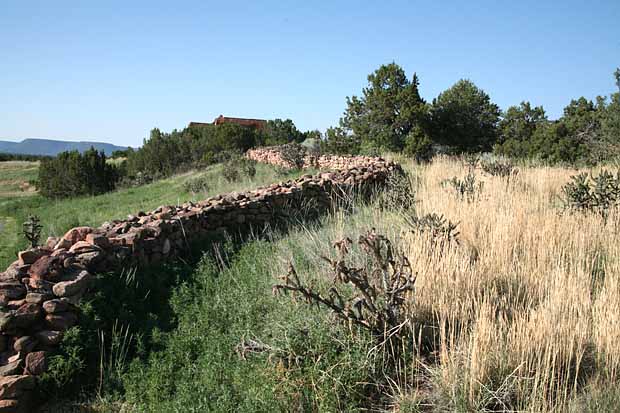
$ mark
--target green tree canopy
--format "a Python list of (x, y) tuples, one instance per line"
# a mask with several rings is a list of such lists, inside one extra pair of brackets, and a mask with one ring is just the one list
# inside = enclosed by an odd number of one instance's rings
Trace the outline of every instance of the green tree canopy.
[(322, 143), (321, 147), (321, 151), (326, 153), (339, 154), (343, 155), (348, 154), (358, 154), (360, 151), (361, 143), (359, 137), (353, 134), (341, 127), (331, 127), (326, 130), (325, 139)]
[(532, 107), (529, 102), (521, 102), (520, 106), (512, 106), (507, 109), (499, 123), (500, 136), (496, 151), (502, 154), (512, 157), (525, 157), (529, 156), (529, 148), (536, 129), (548, 121), (544, 110), (542, 106)]
[(455, 85), (440, 94), (433, 102), (431, 113), (433, 124), (433, 139), (441, 144), (450, 146), (460, 152), (481, 152), (490, 150), (497, 139), (500, 110), (498, 106), (491, 102), (489, 95), (469, 80), (459, 80)]
[(82, 154), (78, 151), (62, 152), (54, 158), (42, 160), (39, 169), (39, 190), (42, 195), (49, 198), (61, 198), (82, 195), (95, 195), (113, 190), (120, 177), (117, 168), (107, 162), (104, 152), (100, 152), (92, 148)]
[(281, 145), (293, 142), (301, 143), (304, 139), (304, 134), (299, 131), (291, 119), (282, 120), (282, 119), (268, 120), (265, 132), (266, 137), (265, 142), (266, 145)]
[(395, 63), (390, 63), (381, 67), (368, 76), (368, 85), (362, 91), (362, 96), (347, 97), (347, 107), (341, 122), (341, 127), (346, 130), (350, 130), (363, 147), (372, 147), (386, 150), (401, 151), (405, 146), (407, 136), (415, 126), (426, 129), (428, 124), (428, 109), (426, 104), (420, 96), (418, 89), (419, 82), (416, 73), (410, 81), (402, 68)]
[(620, 153), (620, 69), (617, 69), (614, 74), (619, 92), (613, 93), (610, 97), (610, 102), (605, 108), (601, 116), (601, 133), (605, 148), (607, 149), (608, 156), (618, 156)]

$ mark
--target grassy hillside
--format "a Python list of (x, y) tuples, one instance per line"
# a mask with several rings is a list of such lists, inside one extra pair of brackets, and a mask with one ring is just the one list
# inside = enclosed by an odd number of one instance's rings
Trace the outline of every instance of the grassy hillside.
[[(0, 162), (0, 210), (4, 210), (4, 206), (9, 203), (16, 204), (25, 200), (25, 199), (36, 195), (36, 189), (28, 182), (37, 178), (38, 170), (38, 162), (14, 161), (8, 161), (4, 162)], [(11, 262), (14, 258), (15, 247), (18, 243), (18, 235), (17, 222), (14, 215), (15, 210), (9, 213), (0, 212), (0, 268), (4, 269), (7, 263)]]
[[(5, 168), (0, 183), (0, 202), (0, 222), (4, 222), (3, 236), (0, 242), (0, 267), (4, 268), (16, 258), (16, 252), (26, 245), (20, 234), (21, 224), (30, 214), (39, 216), (43, 225), (42, 242), (49, 236), (59, 236), (72, 227), (83, 225), (98, 226), (108, 220), (124, 218), (129, 214), (150, 210), (162, 205), (175, 205), (188, 201), (196, 201), (222, 193), (245, 190), (279, 181), (294, 178), (295, 174), (284, 176), (277, 176), (275, 168), (267, 165), (257, 165), (257, 173), (253, 179), (244, 178), (238, 182), (228, 183), (221, 175), (221, 165), (215, 165), (200, 171), (194, 171), (139, 187), (123, 189), (97, 196), (52, 200), (46, 199), (30, 191), (21, 192), (17, 189), (20, 183), (36, 177), (36, 164), (24, 162), (0, 162), (0, 168)], [(190, 192), (183, 186), (187, 181), (203, 177), (208, 182), (208, 190), (197, 193)]]
[[(584, 412), (613, 411), (620, 402), (618, 387), (620, 302), (620, 246), (616, 241), (620, 216), (615, 212), (605, 224), (600, 217), (561, 213), (556, 195), (574, 171), (557, 168), (523, 168), (511, 182), (477, 173), (484, 186), (470, 203), (441, 183), (446, 179), (467, 174), (465, 164), (444, 158), (424, 167), (406, 163), (416, 188), (416, 214), (437, 213), (458, 224), (458, 240), (441, 243), (412, 226), (411, 213), (356, 203), (347, 215), (341, 211), (286, 233), (277, 233), (239, 248), (224, 245), (212, 253), (207, 253), (195, 268), (186, 266), (159, 271), (161, 279), (181, 282), (167, 297), (155, 294), (150, 315), (119, 318), (129, 331), (104, 358), (99, 372), (91, 371), (90, 376), (103, 378), (96, 387), (97, 401), (84, 403), (63, 402), (49, 411), (67, 411), (87, 406), (105, 411), (136, 411), (140, 412), (265, 411), (555, 411)], [(371, 228), (387, 236), (408, 259), (417, 276), (415, 293), (411, 300), (411, 338), (397, 353), (383, 347), (361, 329), (340, 322), (327, 310), (290, 295), (273, 296), (272, 289), (292, 261), (302, 282), (326, 294), (334, 279), (333, 269), (320, 256), (336, 257), (333, 243), (347, 236), (354, 241)], [(369, 256), (354, 243), (349, 259), (361, 269), (369, 264)], [(156, 279), (158, 274), (139, 275), (137, 282)], [(171, 323), (144, 325), (165, 319)], [(395, 363), (388, 354), (399, 354)]]
[(0, 162), (0, 203), (3, 203), (5, 200), (32, 195), (35, 193), (35, 188), (31, 185), (29, 185), (29, 181), (37, 179), (38, 171), (38, 162), (16, 161), (7, 161), (5, 162)]

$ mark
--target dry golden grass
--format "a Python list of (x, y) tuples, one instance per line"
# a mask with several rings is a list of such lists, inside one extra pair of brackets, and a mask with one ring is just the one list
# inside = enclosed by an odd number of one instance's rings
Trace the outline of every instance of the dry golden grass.
[(466, 167), (455, 160), (440, 159), (425, 167), (412, 166), (419, 178), (417, 214), (436, 212), (459, 224), (461, 242), (443, 251), (429, 251), (427, 240), (410, 232), (404, 236), (403, 245), (418, 274), (416, 286), (416, 315), (418, 324), (434, 327), (435, 334), (428, 334), (429, 328), (423, 330), (437, 352), (438, 362), (421, 359), (426, 366), (427, 385), (433, 390), (421, 400), (427, 404), (448, 405), (457, 410), (480, 410), (485, 409), (531, 411), (564, 410), (579, 391), (589, 382), (616, 384), (620, 365), (620, 245), (618, 241), (618, 215), (613, 215), (606, 226), (598, 216), (560, 214), (557, 196), (561, 187), (576, 172), (558, 168), (522, 168), (517, 178), (508, 185), (501, 179), (476, 173), (485, 182), (480, 200), (470, 203), (459, 199), (439, 184), (443, 179), (466, 175)]

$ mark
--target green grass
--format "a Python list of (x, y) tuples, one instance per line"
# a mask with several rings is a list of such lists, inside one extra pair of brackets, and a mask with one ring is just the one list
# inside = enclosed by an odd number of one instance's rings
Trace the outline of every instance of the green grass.
[[(0, 210), (6, 203), (14, 204), (36, 195), (34, 188), (27, 185), (29, 181), (37, 178), (38, 170), (38, 162), (16, 161), (7, 161), (5, 162), (0, 162)], [(17, 229), (17, 222), (12, 212), (0, 212), (0, 268), (4, 269), (9, 262), (13, 261), (16, 254), (16, 247), (18, 243)]]
[[(192, 271), (191, 264), (138, 273), (125, 288), (125, 277), (110, 275), (100, 281), (95, 300), (84, 307), (84, 319), (106, 321), (108, 336), (116, 318), (128, 327), (134, 339), (130, 353), (119, 375), (106, 362), (101, 375), (97, 363), (86, 363), (82, 377), (107, 377), (103, 386), (90, 387), (91, 401), (79, 403), (63, 401), (49, 411), (77, 411), (85, 405), (107, 411), (172, 412), (238, 411), (243, 412), (304, 411), (357, 411), (377, 401), (378, 388), (372, 384), (383, 380), (378, 354), (369, 354), (372, 342), (366, 333), (355, 333), (346, 326), (333, 320), (325, 309), (310, 306), (289, 296), (273, 296), (271, 287), (286, 270), (288, 261), (293, 259), (301, 277), (325, 284), (326, 263), (316, 258), (322, 254), (333, 254), (331, 244), (345, 233), (354, 237), (372, 226), (388, 231), (388, 221), (378, 222), (374, 207), (356, 208), (353, 215), (338, 213), (292, 229), (288, 233), (267, 235), (267, 239), (251, 240), (243, 245), (227, 242), (206, 253)], [(84, 330), (80, 339), (65, 345), (65, 359), (72, 353), (71, 346), (78, 346), (81, 352), (97, 353), (98, 349), (91, 339), (97, 329), (90, 326), (91, 334)], [(238, 348), (245, 340), (256, 340), (268, 346), (269, 351), (247, 354), (246, 360), (239, 357)], [(354, 254), (361, 263), (363, 255), (356, 247)], [(61, 387), (65, 398), (68, 393), (66, 385)], [(78, 379), (83, 387), (88, 381)]]
[(8, 161), (4, 162), (0, 162), (0, 205), (7, 201), (17, 198), (34, 195), (35, 191), (33, 187), (23, 187), (31, 180), (37, 179), (38, 173), (38, 162), (18, 161)]
[[(215, 195), (235, 191), (249, 190), (264, 185), (297, 177), (302, 172), (295, 172), (283, 177), (277, 175), (274, 167), (258, 163), (256, 176), (251, 179), (244, 178), (238, 182), (229, 183), (224, 180), (221, 173), (221, 165), (215, 165), (200, 171), (193, 171), (139, 187), (122, 189), (103, 195), (56, 200), (50, 200), (38, 195), (0, 199), (0, 220), (5, 223), (4, 241), (0, 246), (0, 268), (4, 268), (14, 260), (16, 251), (24, 248), (26, 244), (19, 232), (22, 224), (30, 214), (39, 216), (43, 225), (42, 242), (49, 236), (61, 236), (69, 229), (76, 226), (98, 226), (108, 220), (126, 218), (128, 214), (135, 214), (140, 211), (146, 211), (154, 209), (161, 205), (175, 205), (190, 201), (197, 201)], [(183, 185), (187, 180), (202, 176), (207, 178), (210, 188), (208, 192), (195, 194), (186, 191)], [(11, 172), (23, 177), (33, 174), (30, 167), (19, 172)]]
[[(353, 203), (348, 213), (338, 211), (317, 221), (290, 228), (288, 232), (267, 234), (260, 240), (252, 240), (242, 245), (229, 242), (210, 252), (210, 244), (198, 245), (199, 250), (207, 251), (198, 263), (190, 261), (132, 275), (107, 274), (100, 277), (95, 298), (84, 304), (80, 334), (69, 335), (63, 347), (63, 359), (70, 362), (52, 364), (52, 374), (61, 381), (77, 369), (78, 391), (66, 385), (58, 386), (61, 398), (48, 412), (92, 411), (179, 412), (237, 411), (243, 412), (282, 411), (473, 411), (465, 396), (453, 388), (446, 399), (440, 389), (431, 386), (435, 367), (429, 359), (421, 358), (424, 368), (411, 362), (410, 353), (403, 352), (399, 370), (387, 370), (373, 340), (363, 333), (340, 323), (327, 311), (290, 296), (273, 296), (272, 287), (280, 275), (285, 274), (289, 262), (293, 261), (301, 279), (325, 291), (334, 274), (320, 256), (336, 257), (332, 243), (345, 237), (355, 240), (372, 227), (398, 245), (406, 224), (402, 213)], [(604, 381), (600, 386), (588, 386), (576, 393), (567, 411), (574, 412), (616, 411), (620, 398), (617, 389)], [(239, 356), (239, 345), (249, 340), (264, 344), (265, 350), (247, 354), (245, 360)], [(98, 364), (99, 349), (96, 340), (98, 331), (104, 332), (109, 344), (103, 363)], [(367, 264), (367, 257), (359, 247), (353, 245), (351, 259), (357, 268)], [(130, 331), (130, 339), (123, 341), (121, 331)]]

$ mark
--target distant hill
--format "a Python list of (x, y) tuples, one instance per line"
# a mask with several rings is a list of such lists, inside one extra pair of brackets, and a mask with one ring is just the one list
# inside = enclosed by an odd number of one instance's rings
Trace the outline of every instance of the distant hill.
[(83, 141), (79, 142), (64, 141), (47, 139), (30, 138), (32, 139), (26, 139), (20, 142), (13, 142), (0, 140), (0, 153), (22, 154), (35, 155), (45, 155), (54, 156), (61, 152), (66, 151), (77, 150), (83, 152), (93, 147), (100, 151), (104, 151), (105, 155), (109, 155), (116, 150), (125, 150), (127, 147), (118, 146), (108, 143)]

